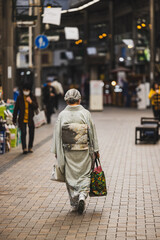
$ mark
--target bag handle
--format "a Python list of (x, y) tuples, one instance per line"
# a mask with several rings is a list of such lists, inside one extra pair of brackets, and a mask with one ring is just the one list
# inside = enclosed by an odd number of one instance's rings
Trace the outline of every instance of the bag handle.
[(40, 108), (39, 108), (35, 110), (35, 115), (38, 115), (40, 112)]
[(101, 165), (101, 163), (99, 158), (97, 158), (97, 155), (93, 161), (92, 168), (93, 171), (96, 165), (97, 169), (99, 165), (100, 167)]

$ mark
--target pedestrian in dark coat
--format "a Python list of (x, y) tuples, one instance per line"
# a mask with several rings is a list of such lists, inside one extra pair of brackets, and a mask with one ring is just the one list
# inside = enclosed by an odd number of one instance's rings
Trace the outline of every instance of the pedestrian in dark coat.
[(45, 109), (47, 120), (48, 125), (51, 121), (51, 116), (53, 112), (54, 114), (55, 102), (55, 94), (56, 96), (55, 90), (53, 86), (51, 86), (52, 81), (49, 79), (47, 79), (46, 84), (47, 82), (46, 86), (44, 86), (42, 91), (43, 95), (43, 104), (45, 105)]
[[(18, 115), (18, 124), (21, 131), (21, 137), (23, 153), (25, 154), (27, 153), (31, 153), (33, 152), (32, 148), (33, 146), (34, 136), (34, 132), (35, 126), (34, 128), (34, 123), (33, 119), (35, 111), (38, 109), (38, 105), (36, 97), (32, 94), (31, 89), (29, 85), (25, 84), (20, 94), (17, 98), (14, 110), (13, 117), (13, 123), (16, 124), (17, 118)], [(27, 132), (26, 130), (28, 124), (29, 130), (29, 139), (28, 148), (27, 150), (26, 141), (26, 136)]]
[(62, 85), (58, 80), (57, 76), (54, 76), (54, 81), (53, 79), (52, 86), (54, 87), (56, 95), (55, 96), (55, 108), (57, 111), (59, 107), (59, 103), (60, 97), (64, 95), (64, 91)]

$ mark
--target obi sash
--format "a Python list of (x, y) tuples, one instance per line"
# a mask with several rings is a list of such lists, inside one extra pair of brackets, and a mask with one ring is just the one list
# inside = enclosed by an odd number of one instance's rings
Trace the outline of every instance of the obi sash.
[(87, 150), (88, 148), (88, 128), (87, 124), (71, 123), (69, 124), (67, 124), (62, 127), (62, 137), (63, 147), (67, 150)]

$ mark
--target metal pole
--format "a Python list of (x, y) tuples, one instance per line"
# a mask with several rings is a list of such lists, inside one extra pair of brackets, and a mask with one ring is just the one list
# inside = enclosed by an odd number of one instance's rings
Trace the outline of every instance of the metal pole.
[(135, 64), (136, 56), (136, 52), (137, 38), (136, 19), (135, 8), (131, 7), (133, 8), (132, 25), (132, 36), (134, 43), (133, 53), (132, 57), (133, 55), (132, 62), (132, 70), (135, 74), (136, 70), (136, 66)]
[(0, 3), (0, 87), (2, 83), (1, 84), (2, 78), (2, 61), (3, 57), (2, 54), (3, 50), (2, 45), (2, 4), (3, 4), (1, 0)]
[(109, 3), (109, 8), (110, 28), (109, 38), (110, 44), (110, 71), (113, 67), (114, 68), (115, 63), (114, 60), (114, 4), (113, 0), (110, 0)]
[[(41, 50), (37, 48), (35, 48), (34, 53), (35, 72), (35, 76), (34, 74), (35, 80), (35, 92), (40, 109), (41, 107), (41, 76)], [(35, 9), (35, 15), (37, 15), (37, 21), (35, 29), (34, 35), (35, 39), (39, 34), (40, 36), (41, 28), (41, 14), (40, 9), (41, 8), (37, 7)], [(35, 4), (40, 5), (41, 1), (42, 0), (35, 0)]]
[(155, 71), (154, 73), (155, 69), (155, 0), (150, 0), (150, 53), (151, 57), (150, 62), (150, 83), (152, 84), (154, 81)]
[[(32, 56), (32, 28), (33, 27), (29, 26), (29, 67), (32, 68), (33, 67)], [(32, 9), (31, 5), (33, 4), (32, 0), (29, 0), (29, 7), (30, 5), (29, 10), (29, 16), (33, 15), (32, 14)]]
[(88, 33), (89, 35), (88, 31), (89, 33), (88, 24), (88, 13), (86, 9), (84, 12), (84, 70), (86, 74), (88, 71), (88, 57), (87, 53), (88, 39)]
[(10, 99), (13, 99), (13, 90), (15, 78), (15, 73), (16, 65), (15, 61), (14, 42), (14, 32), (15, 26), (13, 22), (12, 21), (12, 1), (8, 0), (4, 0), (2, 4), (3, 9), (2, 14), (2, 38), (3, 50), (2, 57), (3, 61), (2, 72), (2, 84), (3, 90), (4, 96), (3, 94), (4, 100)]

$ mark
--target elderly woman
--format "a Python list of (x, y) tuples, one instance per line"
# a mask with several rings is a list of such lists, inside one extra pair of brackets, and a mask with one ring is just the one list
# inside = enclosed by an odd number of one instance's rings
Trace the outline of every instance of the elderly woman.
[(77, 210), (81, 214), (83, 213), (85, 206), (85, 199), (87, 198), (90, 188), (90, 182), (91, 166), (94, 155), (99, 155), (99, 150), (96, 132), (94, 124), (92, 120), (90, 112), (80, 105), (81, 100), (81, 96), (79, 91), (75, 89), (69, 89), (66, 93), (64, 98), (68, 106), (59, 114), (55, 127), (53, 141), (52, 152), (55, 153), (61, 172), (63, 172), (65, 176), (65, 180), (70, 199), (70, 203), (73, 210)]

